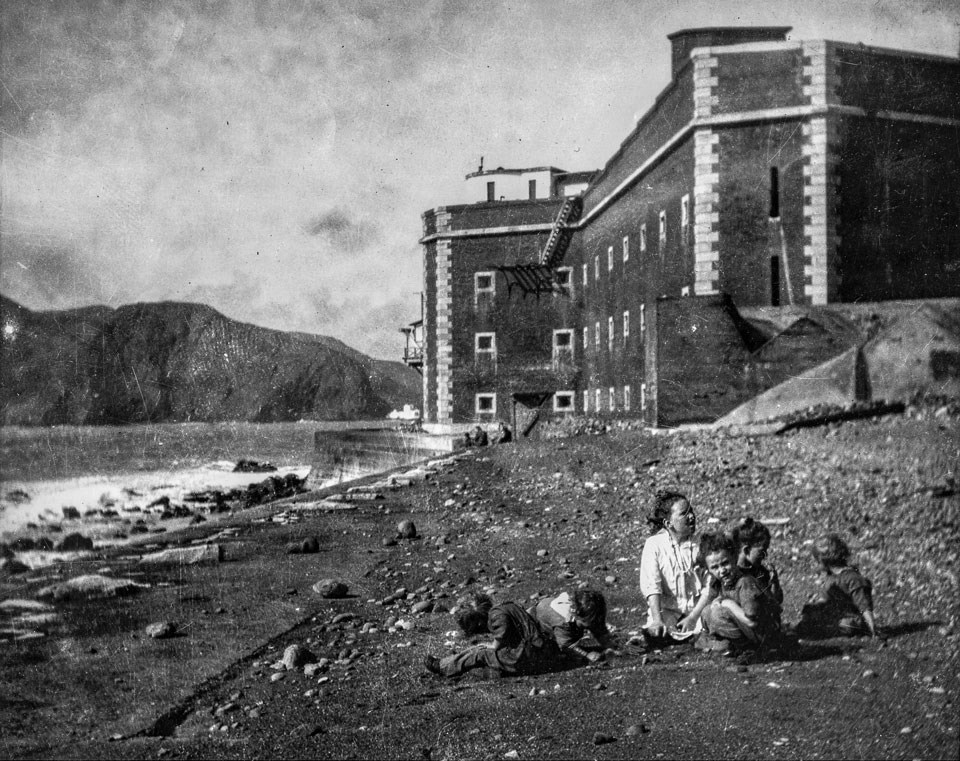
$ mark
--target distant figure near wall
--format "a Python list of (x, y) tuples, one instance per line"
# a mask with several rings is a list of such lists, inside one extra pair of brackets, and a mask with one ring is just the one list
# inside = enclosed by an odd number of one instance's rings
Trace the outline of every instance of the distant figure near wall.
[(480, 425), (477, 425), (473, 431), (465, 433), (461, 444), (465, 447), (483, 447), (488, 445), (488, 437), (486, 433)]

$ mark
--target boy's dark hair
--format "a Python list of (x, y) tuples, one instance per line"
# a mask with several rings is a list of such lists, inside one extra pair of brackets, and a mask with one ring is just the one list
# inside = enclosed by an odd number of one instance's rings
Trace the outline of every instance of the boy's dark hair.
[(708, 555), (719, 552), (726, 552), (730, 554), (732, 558), (736, 558), (738, 549), (733, 537), (726, 533), (722, 532), (710, 532), (701, 536), (697, 561), (699, 566), (706, 568), (706, 559)]
[(673, 504), (680, 501), (689, 501), (686, 495), (676, 492), (665, 490), (657, 490), (654, 499), (654, 508), (652, 514), (646, 519), (651, 527), (651, 532), (655, 533), (663, 528), (666, 524), (670, 517)]
[(826, 566), (840, 567), (846, 564), (850, 556), (850, 550), (847, 544), (836, 534), (831, 533), (823, 536), (816, 540), (812, 548), (812, 553), (815, 559)]
[(606, 611), (606, 603), (604, 595), (598, 591), (587, 589), (579, 589), (574, 593), (572, 606), (574, 614), (583, 620), (589, 630), (600, 627), (605, 627)]
[(771, 538), (771, 534), (768, 528), (762, 523), (753, 519), (752, 517), (746, 517), (732, 530), (732, 537), (738, 549), (745, 546), (769, 545)]
[(488, 614), (493, 605), (492, 599), (488, 595), (480, 593), (459, 598), (457, 606), (459, 611), (456, 617), (457, 623), (468, 637), (488, 632)]

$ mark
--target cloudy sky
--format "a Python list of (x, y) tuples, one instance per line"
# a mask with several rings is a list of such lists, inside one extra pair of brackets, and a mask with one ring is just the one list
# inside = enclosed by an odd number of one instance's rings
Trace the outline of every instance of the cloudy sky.
[(169, 300), (205, 302), (233, 318), (269, 327), (330, 334), (373, 356), (397, 359), (403, 347), (397, 327), (419, 317), (421, 211), (463, 200), (463, 178), (485, 157), (486, 167), (554, 165), (573, 171), (601, 167), (669, 80), (669, 32), (712, 25), (793, 25), (793, 38), (827, 38), (948, 55), (960, 50), (960, 4), (953, 0), (728, 0), (446, 0), (209, 0), (163, 1), (5, 0), (0, 4), (0, 137), (2, 148), (0, 239), (0, 291), (32, 309)]

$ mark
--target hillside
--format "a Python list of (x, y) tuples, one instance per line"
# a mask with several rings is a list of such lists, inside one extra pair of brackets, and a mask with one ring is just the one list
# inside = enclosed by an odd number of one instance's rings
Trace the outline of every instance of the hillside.
[(170, 302), (128, 305), (117, 308), (94, 307), (52, 312), (33, 312), (0, 295), (0, 314), (4, 326), (0, 362), (0, 422), (6, 425), (117, 424), (143, 422), (232, 421), (270, 422), (303, 419), (334, 420), (379, 418), (405, 403), (416, 403), (420, 394), (420, 377), (402, 364), (372, 359), (329, 337), (278, 331), (234, 321), (205, 305)]

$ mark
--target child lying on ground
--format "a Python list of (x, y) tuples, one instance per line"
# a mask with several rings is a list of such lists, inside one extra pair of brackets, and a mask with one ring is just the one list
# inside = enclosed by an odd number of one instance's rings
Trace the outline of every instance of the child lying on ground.
[(565, 592), (555, 597), (541, 600), (536, 607), (527, 611), (534, 614), (543, 629), (551, 633), (561, 652), (573, 654), (592, 662), (600, 660), (603, 656), (600, 652), (586, 650), (579, 644), (588, 632), (606, 650), (612, 649), (615, 643), (606, 625), (606, 600), (600, 592), (581, 588), (571, 595)]
[(457, 622), (466, 635), (471, 636), (490, 633), (494, 642), (472, 646), (458, 653), (442, 658), (428, 656), (424, 663), (427, 670), (442, 676), (453, 677), (475, 668), (493, 668), (506, 675), (540, 673), (557, 667), (560, 657), (559, 650), (552, 636), (543, 630), (535, 618), (513, 602), (505, 602), (496, 606), (488, 595), (477, 595), (462, 602), (464, 608), (457, 616)]
[(868, 634), (873, 637), (878, 637), (873, 611), (872, 584), (855, 568), (848, 565), (850, 549), (837, 534), (828, 534), (815, 541), (812, 552), (828, 577), (827, 584), (818, 599), (804, 606), (796, 630), (798, 635), (804, 637), (858, 636)]
[(703, 610), (702, 619), (705, 627), (712, 637), (727, 643), (733, 652), (756, 649), (778, 631), (777, 620), (779, 607), (772, 598), (762, 590), (754, 577), (743, 573), (737, 564), (737, 547), (732, 537), (724, 533), (704, 534), (700, 542), (699, 561), (719, 584), (717, 595)]

